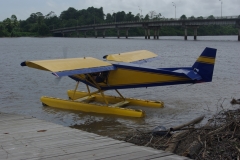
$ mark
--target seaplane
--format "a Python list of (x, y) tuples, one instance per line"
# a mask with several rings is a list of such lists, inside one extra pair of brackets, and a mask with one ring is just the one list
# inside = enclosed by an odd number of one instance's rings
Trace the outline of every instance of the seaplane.
[[(216, 54), (217, 50), (216, 49), (207, 47), (204, 50), (192, 66), (188, 67), (162, 68), (155, 68), (146, 66), (145, 62), (150, 61), (157, 58), (158, 55), (146, 50), (142, 50), (122, 53), (105, 55), (102, 60), (90, 57), (76, 58), (58, 59), (29, 61), (25, 61), (21, 63), (21, 66), (28, 66), (28, 67), (51, 72), (54, 76), (59, 77), (67, 76), (77, 82), (76, 86), (74, 90), (68, 90), (67, 92), (69, 99), (65, 99), (43, 96), (41, 98), (42, 105), (63, 109), (74, 110), (104, 114), (108, 114), (132, 117), (144, 117), (145, 113), (143, 110), (127, 108), (127, 106), (143, 106), (160, 108), (164, 106), (164, 103), (160, 101), (145, 100), (125, 97), (119, 92), (119, 89), (123, 89), (147, 87), (186, 84), (194, 84), (208, 82), (212, 81), (213, 74)], [(110, 90), (115, 90), (119, 96), (104, 95), (104, 92)], [(80, 82), (86, 85), (87, 91), (77, 91)], [(94, 87), (94, 91), (90, 91), (93, 89)]]

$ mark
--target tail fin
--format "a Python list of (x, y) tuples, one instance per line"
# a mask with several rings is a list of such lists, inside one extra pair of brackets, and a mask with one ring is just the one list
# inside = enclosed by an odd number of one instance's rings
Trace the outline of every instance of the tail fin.
[(212, 80), (214, 67), (216, 54), (217, 50), (213, 48), (210, 48), (206, 47), (205, 49), (197, 60), (193, 65), (192, 68), (201, 76), (203, 81), (206, 82), (211, 82)]

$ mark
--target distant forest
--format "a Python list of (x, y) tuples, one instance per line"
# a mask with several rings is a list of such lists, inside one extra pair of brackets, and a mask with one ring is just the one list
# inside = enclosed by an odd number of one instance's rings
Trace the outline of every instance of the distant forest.
[[(153, 20), (167, 19), (160, 14), (162, 13), (156, 13), (155, 11), (151, 11), (144, 16), (139, 13), (137, 15), (133, 15), (131, 12), (127, 13), (121, 11), (111, 14), (110, 13), (104, 14), (102, 7), (98, 8), (90, 7), (86, 9), (78, 10), (72, 7), (71, 7), (64, 11), (58, 16), (52, 11), (45, 15), (40, 12), (33, 13), (25, 20), (18, 20), (16, 15), (12, 15), (11, 17), (7, 18), (0, 23), (0, 37), (33, 37), (56, 36), (63, 36), (61, 35), (53, 35), (50, 31), (53, 29), (78, 26), (85, 25), (105, 23), (109, 23), (127, 21)], [(212, 25), (208, 26), (200, 26), (198, 29), (198, 35), (234, 35), (238, 34), (238, 30), (235, 26), (229, 25), (223, 26)], [(180, 26), (175, 26), (171, 27), (167, 26), (165, 27), (161, 27), (160, 32), (160, 36), (184, 36), (184, 29)], [(129, 28), (129, 36), (144, 36), (144, 28)], [(115, 29), (106, 30), (106, 36), (116, 36), (117, 34)], [(193, 17), (195, 16), (188, 17), (185, 15), (183, 15), (179, 18), (184, 19), (201, 19), (204, 17)], [(67, 34), (66, 36), (71, 37), (75, 37), (78, 35), (75, 33), (71, 34)], [(93, 31), (87, 32), (87, 36), (92, 36), (94, 35)], [(189, 29), (188, 31), (188, 35), (193, 35), (193, 30)], [(215, 18), (211, 14), (208, 18)], [(80, 36), (83, 36), (82, 33), (80, 33)]]

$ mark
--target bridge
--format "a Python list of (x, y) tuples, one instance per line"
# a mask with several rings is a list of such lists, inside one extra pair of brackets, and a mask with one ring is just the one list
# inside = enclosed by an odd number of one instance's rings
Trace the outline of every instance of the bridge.
[(145, 39), (150, 39), (150, 30), (154, 31), (153, 39), (159, 39), (159, 30), (164, 26), (182, 26), (185, 31), (184, 38), (186, 41), (187, 39), (187, 30), (190, 28), (194, 29), (194, 40), (198, 39), (197, 38), (197, 30), (200, 26), (215, 25), (234, 25), (237, 29), (238, 27), (238, 41), (240, 41), (240, 16), (227, 16), (223, 17), (215, 17), (211, 19), (207, 18), (195, 19), (172, 19), (174, 18), (168, 19), (164, 18), (159, 20), (148, 20), (132, 21), (122, 22), (108, 23), (96, 24), (79, 26), (64, 28), (54, 29), (50, 31), (53, 33), (61, 33), (64, 37), (64, 34), (69, 33), (76, 32), (79, 37), (79, 32), (83, 32), (84, 34), (85, 39), (87, 35), (86, 36), (87, 31), (95, 31), (95, 35), (96, 39), (98, 36), (98, 32), (102, 32), (102, 37), (105, 38), (105, 30), (110, 29), (116, 29), (117, 33), (117, 37), (120, 38), (120, 30), (124, 30), (125, 32), (125, 37), (128, 38), (128, 32), (129, 28), (144, 28), (145, 32)]

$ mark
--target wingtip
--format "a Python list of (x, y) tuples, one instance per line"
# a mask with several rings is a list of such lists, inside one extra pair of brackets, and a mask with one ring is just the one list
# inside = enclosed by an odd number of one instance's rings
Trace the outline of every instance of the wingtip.
[(20, 64), (22, 66), (26, 66), (26, 62), (25, 61)]
[(103, 59), (107, 59), (108, 55), (104, 55), (106, 56), (103, 56)]

